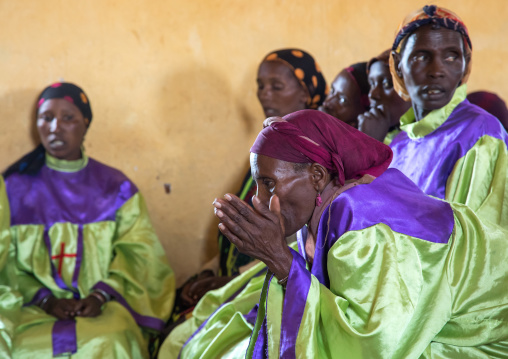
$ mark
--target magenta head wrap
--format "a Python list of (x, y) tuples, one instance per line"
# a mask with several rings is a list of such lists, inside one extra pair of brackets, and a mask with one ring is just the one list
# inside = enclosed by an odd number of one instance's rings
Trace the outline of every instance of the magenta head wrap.
[(262, 155), (293, 163), (318, 163), (324, 166), (332, 174), (336, 174), (338, 184), (343, 185), (346, 180), (359, 178), (367, 173), (375, 177), (382, 174), (388, 167), (392, 159), (392, 152), (389, 147), (339, 120), (325, 113), (314, 110), (301, 110), (285, 116), (279, 120), (272, 118), (265, 120), (266, 126), (259, 134), (250, 151), (256, 154)]

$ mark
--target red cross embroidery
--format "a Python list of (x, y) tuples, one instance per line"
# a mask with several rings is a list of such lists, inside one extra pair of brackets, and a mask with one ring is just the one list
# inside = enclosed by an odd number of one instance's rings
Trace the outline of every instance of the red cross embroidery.
[(60, 254), (50, 257), (53, 259), (57, 259), (59, 260), (58, 269), (58, 273), (60, 276), (61, 278), (61, 274), (63, 262), (64, 257), (76, 257), (76, 254), (65, 254), (65, 244), (63, 241), (61, 244), (61, 249)]

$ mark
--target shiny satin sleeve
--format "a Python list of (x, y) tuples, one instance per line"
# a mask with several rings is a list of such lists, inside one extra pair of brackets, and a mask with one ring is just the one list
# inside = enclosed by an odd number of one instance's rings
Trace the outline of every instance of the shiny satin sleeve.
[[(179, 358), (183, 359), (192, 358), (208, 359), (223, 358), (244, 358), (246, 348), (249, 342), (257, 312), (257, 307), (267, 271), (267, 266), (263, 262), (259, 262), (220, 288), (207, 292), (198, 303), (192, 312), (192, 316), (173, 330), (164, 342), (159, 352), (159, 358)], [(298, 248), (297, 242), (287, 245), (291, 248)]]
[(457, 161), (447, 181), (445, 199), (448, 201), (466, 204), (477, 213), (480, 218), (485, 219), (500, 225), (508, 229), (508, 153), (507, 146), (502, 140), (485, 135), (479, 139), (473, 147), (461, 158)]
[[(285, 293), (282, 297), (276, 280), (272, 279), (267, 291), (266, 302), (266, 324), (260, 327), (260, 334), (274, 332), (272, 327), (280, 328), (280, 336), (272, 340), (272, 335), (264, 335), (268, 342), (264, 346), (272, 349), (269, 358), (311, 358), (324, 357), (353, 358), (417, 358), (437, 332), (444, 326), (450, 315), (451, 300), (446, 279), (442, 274), (448, 251), (448, 245), (422, 241), (394, 232), (383, 223), (365, 229), (347, 232), (338, 239), (328, 252), (327, 263), (330, 287), (325, 286), (307, 270), (306, 263), (300, 255), (295, 252)], [(252, 357), (261, 359), (263, 343), (258, 339)], [(419, 319), (426, 316), (432, 322), (431, 326), (422, 326)], [(424, 281), (433, 282), (432, 290), (424, 290)], [(433, 303), (436, 296), (440, 298), (439, 303)], [(427, 310), (430, 305), (435, 307), (434, 311)], [(275, 340), (281, 344), (271, 345)], [(278, 306), (283, 306), (278, 310), (273, 310)], [(422, 259), (421, 253), (427, 254)]]
[[(507, 317), (508, 295), (504, 289), (507, 285), (507, 267), (504, 262), (508, 251), (504, 243), (507, 233), (497, 226), (486, 228), (467, 207), (461, 206), (455, 218), (456, 228), (448, 243), (433, 243), (394, 232), (382, 223), (365, 229), (347, 232), (339, 238), (329, 252), (327, 264), (330, 282), (329, 289), (306, 269), (306, 263), (298, 253), (293, 252), (294, 257), (285, 294), (275, 279), (267, 279), (261, 298), (260, 309), (247, 357), (264, 358), (266, 350), (270, 358), (414, 358), (430, 352), (429, 358), (456, 358), (446, 354), (456, 345), (466, 346), (461, 351), (467, 357), (496, 350), (506, 355)], [(432, 350), (442, 356), (432, 354)]]
[(12, 280), (14, 276), (11, 270), (11, 263), (10, 254), (12, 254), (10, 230), (10, 215), (9, 206), (5, 189), (5, 185), (2, 177), (0, 177), (0, 358), (10, 358), (10, 354), (12, 350), (12, 339), (14, 334), (14, 330), (17, 323), (22, 302), (21, 296), (15, 290), (15, 284)]
[(117, 225), (112, 247), (113, 258), (109, 266), (106, 278), (96, 284), (94, 288), (103, 290), (113, 296), (113, 298), (129, 310), (138, 324), (144, 327), (156, 330), (162, 329), (171, 312), (174, 300), (175, 290), (175, 282), (173, 272), (169, 265), (163, 248), (159, 241), (149, 218), (146, 206), (141, 194), (136, 193), (118, 210), (116, 221)]
[(472, 213), (471, 209), (461, 204), (452, 204), (455, 216), (455, 238), (451, 247), (445, 269), (452, 297), (450, 319), (430, 344), (421, 358), (508, 358), (508, 285), (508, 266), (506, 262), (508, 255), (508, 247), (506, 243), (508, 236), (508, 230), (484, 221)]

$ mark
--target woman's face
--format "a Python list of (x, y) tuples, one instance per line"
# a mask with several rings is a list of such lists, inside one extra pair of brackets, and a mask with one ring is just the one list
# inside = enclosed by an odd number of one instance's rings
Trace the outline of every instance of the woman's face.
[(456, 31), (443, 28), (434, 28), (430, 26), (423, 26), (410, 35), (401, 54), (394, 57), (397, 69), (404, 82), (417, 116), (423, 117), (433, 110), (441, 108), (450, 102), (464, 75), (468, 59), (465, 58), (462, 35)]
[(257, 82), (257, 96), (263, 108), (264, 113), (266, 117), (277, 116), (281, 117), (293, 112), (300, 110), (305, 109), (308, 96), (306, 91), (302, 86), (289, 68), (280, 62), (274, 61), (266, 61), (261, 63), (258, 71)]
[(361, 103), (361, 92), (357, 84), (348, 72), (344, 68), (337, 76), (332, 84), (330, 93), (325, 100), (322, 107), (325, 112), (334, 117), (356, 128), (358, 127), (358, 115), (363, 114), (366, 109)]
[(40, 107), (38, 111), (37, 122), (37, 129), (43, 146), (50, 155), (59, 159), (68, 160), (76, 160), (81, 158), (81, 147), (87, 128), (87, 122), (80, 111), (75, 105), (64, 99), (51, 99), (45, 101)]
[(261, 202), (268, 206), (271, 196), (275, 194), (279, 197), (282, 217), (285, 229), (285, 235), (289, 236), (295, 233), (303, 227), (311, 218), (315, 205), (315, 200), (317, 192), (311, 181), (312, 175), (308, 169), (295, 170), (293, 163), (287, 162), (262, 155), (255, 154), (251, 153), (251, 163), (252, 175), (257, 185), (257, 195)]
[(389, 65), (381, 61), (375, 61), (370, 67), (368, 76), (369, 86), (370, 86), (369, 97), (371, 108), (374, 108), (382, 106), (384, 112), (388, 114), (390, 119), (392, 119), (392, 125), (398, 124), (400, 117), (410, 108), (410, 103), (406, 102), (398, 95), (393, 86), (392, 76), (390, 72)]

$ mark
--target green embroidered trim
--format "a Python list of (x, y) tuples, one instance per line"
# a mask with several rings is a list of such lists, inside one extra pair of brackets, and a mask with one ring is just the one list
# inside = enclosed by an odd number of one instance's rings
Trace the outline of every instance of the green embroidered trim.
[(431, 111), (429, 114), (419, 121), (415, 121), (415, 115), (413, 109), (411, 108), (401, 117), (400, 122), (401, 124), (400, 129), (408, 134), (408, 137), (412, 139), (422, 138), (434, 131), (446, 121), (458, 104), (465, 100), (467, 92), (467, 85), (465, 84), (457, 88), (450, 102), (442, 108)]

